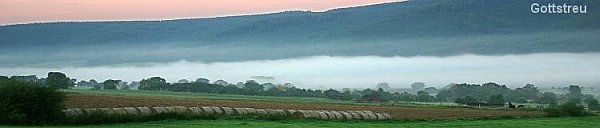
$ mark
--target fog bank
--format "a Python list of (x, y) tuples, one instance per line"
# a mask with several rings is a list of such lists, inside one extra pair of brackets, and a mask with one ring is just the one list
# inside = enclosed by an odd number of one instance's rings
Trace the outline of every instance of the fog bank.
[(393, 87), (407, 87), (414, 82), (424, 82), (428, 86), (440, 87), (452, 83), (474, 83), (495, 82), (509, 85), (509, 87), (520, 86), (531, 83), (541, 86), (565, 86), (571, 84), (586, 86), (595, 86), (600, 85), (600, 54), (596, 53), (576, 54), (547, 53), (541, 54), (494, 56), (466, 55), (447, 57), (387, 57), (371, 56), (349, 57), (323, 56), (274, 60), (215, 63), (210, 63), (182, 61), (160, 64), (137, 64), (112, 66), (92, 67), (54, 68), (0, 68), (0, 75), (36, 75), (40, 77), (46, 77), (46, 73), (50, 71), (60, 71), (66, 73), (69, 77), (84, 80), (94, 79), (101, 81), (108, 79), (121, 79), (127, 81), (135, 81), (154, 76), (161, 76), (171, 83), (184, 78), (192, 81), (200, 77), (207, 78), (213, 81), (220, 79), (233, 83), (246, 80), (254, 76), (275, 77), (271, 82), (280, 83), (289, 82), (299, 87), (306, 88), (340, 88), (344, 87), (357, 88), (375, 87), (378, 82), (387, 82)]

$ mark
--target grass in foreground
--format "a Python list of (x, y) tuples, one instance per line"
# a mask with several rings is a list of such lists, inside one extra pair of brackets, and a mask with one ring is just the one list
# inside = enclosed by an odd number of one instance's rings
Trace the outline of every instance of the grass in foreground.
[[(50, 127), (77, 127), (94, 128), (98, 127), (117, 128), (122, 128), (139, 127), (150, 128), (154, 127), (159, 128), (169, 127), (174, 128), (195, 127), (212, 128), (221, 128), (225, 127), (230, 128), (240, 127), (249, 128), (276, 128), (281, 127), (290, 128), (323, 127), (329, 128), (333, 127), (346, 128), (352, 128), (375, 127), (379, 128), (414, 127), (458, 127), (462, 128), (467, 127), (478, 128), (482, 127), (497, 128), (516, 127), (539, 128), (552, 128), (556, 127), (560, 128), (587, 127), (595, 127), (600, 126), (600, 116), (590, 116), (586, 117), (575, 117), (553, 118), (539, 118), (517, 119), (478, 120), (459, 120), (437, 121), (414, 121), (410, 122), (404, 121), (377, 121), (373, 122), (357, 121), (329, 121), (307, 120), (285, 120), (275, 121), (248, 119), (228, 119), (206, 120), (171, 120), (137, 123), (115, 124), (94, 125), (74, 126), (47, 126)], [(7, 126), (0, 126), (1, 127), (9, 127)]]

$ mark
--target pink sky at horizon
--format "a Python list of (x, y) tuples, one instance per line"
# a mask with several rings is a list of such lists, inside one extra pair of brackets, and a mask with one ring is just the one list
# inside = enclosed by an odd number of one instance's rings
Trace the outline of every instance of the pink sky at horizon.
[(207, 0), (104, 0), (100, 1), (84, 0), (2, 0), (0, 3), (0, 25), (45, 22), (68, 21), (111, 21), (115, 20), (119, 21), (126, 20), (162, 20), (188, 18), (200, 18), (239, 15), (256, 14), (296, 10), (325, 11), (330, 9), (355, 6), (401, 1), (402, 0), (221, 0), (217, 1)]

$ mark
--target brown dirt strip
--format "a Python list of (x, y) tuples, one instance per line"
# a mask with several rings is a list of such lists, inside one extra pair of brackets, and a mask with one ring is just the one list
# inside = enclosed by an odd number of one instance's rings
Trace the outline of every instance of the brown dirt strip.
[(166, 106), (185, 106), (189, 107), (194, 106), (216, 106), (239, 107), (259, 108), (282, 109), (324, 110), (334, 110), (338, 111), (357, 110), (369, 110), (377, 112), (383, 112), (391, 114), (394, 119), (402, 120), (407, 119), (411, 120), (418, 119), (445, 119), (468, 118), (493, 117), (511, 116), (516, 117), (532, 117), (543, 116), (544, 112), (514, 110), (491, 110), (464, 108), (452, 108), (406, 107), (394, 107), (363, 105), (352, 105), (330, 104), (306, 103), (289, 103), (262, 101), (221, 100), (213, 100), (189, 98), (146, 97), (124, 96), (94, 95), (86, 94), (67, 94), (66, 107), (69, 108), (91, 108), (114, 107), (143, 107)]

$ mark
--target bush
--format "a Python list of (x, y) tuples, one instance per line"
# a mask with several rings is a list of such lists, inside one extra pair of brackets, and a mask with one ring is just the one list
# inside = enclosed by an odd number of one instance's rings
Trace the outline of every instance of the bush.
[(546, 109), (546, 111), (550, 117), (572, 116), (583, 116), (587, 115), (583, 106), (576, 104), (578, 103), (572, 102), (569, 102), (562, 104), (559, 106), (550, 107)]
[(0, 82), (0, 124), (34, 124), (47, 123), (59, 120), (65, 116), (61, 109), (65, 108), (63, 103), (65, 98), (63, 93), (57, 91), (53, 88), (43, 86), (43, 84), (35, 82), (27, 82), (15, 80), (7, 80), (9, 81)]

